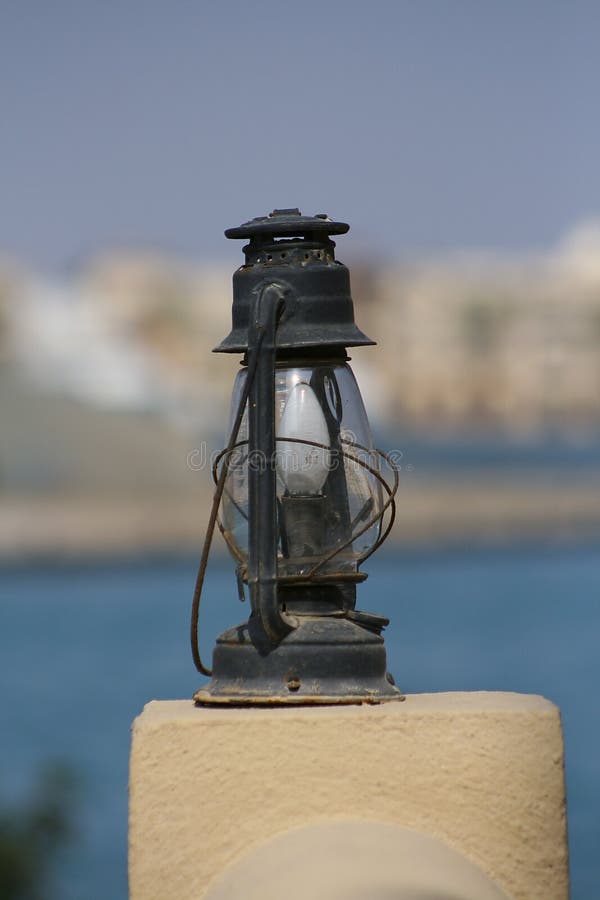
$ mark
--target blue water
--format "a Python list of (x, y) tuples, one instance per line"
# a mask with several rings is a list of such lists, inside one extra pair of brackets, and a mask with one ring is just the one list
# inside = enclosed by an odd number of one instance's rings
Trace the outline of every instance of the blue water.
[[(193, 668), (187, 643), (189, 604), (194, 575), (194, 561), (138, 561), (125, 564), (4, 569), (0, 574), (1, 741), (0, 797), (6, 800), (22, 798), (42, 761), (53, 757), (72, 761), (85, 778), (78, 842), (63, 862), (56, 896), (62, 900), (126, 900), (127, 775), (130, 723), (148, 699), (188, 697), (201, 682)], [(566, 741), (572, 900), (587, 900), (598, 895), (600, 875), (600, 719), (597, 695), (600, 679), (600, 551), (590, 549), (505, 551), (380, 557), (370, 561), (370, 578), (360, 591), (360, 606), (392, 617), (387, 639), (390, 668), (406, 692), (488, 689), (542, 693), (562, 708)], [(208, 656), (215, 634), (245, 616), (237, 597), (231, 567), (217, 561), (207, 578), (203, 651)]]
[(578, 436), (574, 433), (548, 432), (539, 435), (517, 439), (494, 433), (477, 434), (441, 435), (437, 438), (406, 434), (383, 436), (381, 442), (385, 449), (403, 452), (401, 460), (403, 467), (410, 465), (419, 470), (450, 472), (462, 472), (470, 475), (475, 471), (488, 471), (495, 476), (505, 470), (549, 477), (559, 473), (571, 479), (579, 477), (589, 478), (600, 474), (600, 434), (596, 432)]

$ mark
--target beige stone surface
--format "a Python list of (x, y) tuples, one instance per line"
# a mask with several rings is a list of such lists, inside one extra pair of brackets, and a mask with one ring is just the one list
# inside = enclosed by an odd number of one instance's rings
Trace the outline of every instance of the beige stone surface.
[(131, 900), (200, 900), (217, 874), (242, 855), (290, 829), (314, 824), (350, 821), (396, 824), (436, 838), (474, 863), (515, 900), (567, 900), (568, 886), (562, 737), (559, 710), (542, 697), (497, 693), (409, 695), (405, 701), (376, 706), (272, 709), (198, 709), (189, 701), (150, 702), (134, 725), (131, 754), (129, 871)]

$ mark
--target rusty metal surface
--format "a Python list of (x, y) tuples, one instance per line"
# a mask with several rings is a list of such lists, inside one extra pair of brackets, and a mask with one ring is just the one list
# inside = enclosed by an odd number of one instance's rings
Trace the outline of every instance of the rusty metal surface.
[(194, 695), (195, 702), (205, 705), (307, 705), (377, 703), (400, 698), (401, 692), (388, 672), (384, 642), (380, 633), (388, 619), (352, 610), (352, 618), (346, 615), (298, 616), (298, 625), (275, 648), (262, 636), (257, 622), (252, 619), (229, 629), (219, 637), (213, 655), (213, 679)]
[(204, 688), (197, 691), (193, 696), (194, 703), (198, 706), (246, 707), (250, 706), (266, 708), (280, 706), (292, 707), (297, 706), (350, 705), (378, 705), (382, 703), (404, 701), (406, 696), (399, 691), (397, 696), (383, 697), (363, 695), (311, 695), (301, 696), (269, 695), (261, 696), (254, 694), (240, 694), (228, 696), (216, 696)]

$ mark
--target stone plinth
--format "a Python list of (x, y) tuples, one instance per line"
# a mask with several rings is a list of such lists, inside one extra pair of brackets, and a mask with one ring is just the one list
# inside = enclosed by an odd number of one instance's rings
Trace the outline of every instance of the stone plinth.
[(397, 825), (434, 837), (478, 866), (499, 888), (517, 900), (568, 900), (568, 884), (562, 735), (558, 708), (539, 696), (498, 693), (413, 695), (381, 706), (263, 709), (200, 709), (188, 701), (150, 702), (134, 725), (131, 756), (129, 858), (130, 900), (200, 900), (215, 877), (241, 856), (290, 829), (322, 823), (365, 822)]

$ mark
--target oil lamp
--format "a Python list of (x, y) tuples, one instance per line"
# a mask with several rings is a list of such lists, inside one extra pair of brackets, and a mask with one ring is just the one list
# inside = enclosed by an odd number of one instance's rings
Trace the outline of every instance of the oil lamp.
[[(355, 325), (348, 269), (335, 258), (333, 236), (347, 233), (349, 226), (323, 215), (303, 216), (298, 209), (281, 209), (224, 232), (229, 239), (246, 239), (245, 262), (233, 276), (232, 331), (215, 351), (242, 355), (242, 366), (233, 386), (228, 445), (218, 456), (212, 469), (216, 488), (193, 601), (191, 629), (192, 652), (197, 669), (212, 679), (193, 696), (202, 705), (375, 703), (402, 697), (387, 669), (382, 630), (390, 620), (356, 608), (356, 587), (368, 577), (359, 567), (384, 541), (393, 525), (398, 472), (392, 460), (375, 447), (357, 383), (348, 362), (347, 348), (373, 344)], [(248, 589), (251, 609), (248, 620), (221, 634), (214, 649), (212, 671), (203, 664), (198, 647), (198, 610), (205, 570), (215, 525), (220, 530), (236, 562), (240, 599)], [(391, 474), (390, 482), (381, 473), (385, 466)]]

